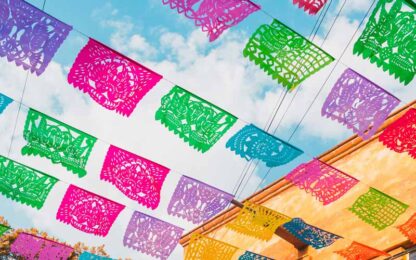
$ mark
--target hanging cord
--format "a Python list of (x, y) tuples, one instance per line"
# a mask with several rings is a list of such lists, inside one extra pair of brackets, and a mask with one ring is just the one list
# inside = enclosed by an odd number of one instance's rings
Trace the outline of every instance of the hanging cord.
[[(27, 85), (30, 69), (28, 69), (26, 73), (26, 75), (22, 92), (20, 99), (19, 105), (16, 117), (14, 124), (13, 130), (9, 147), (7, 155), (10, 156), (11, 151), (13, 143), (17, 128), (18, 120), (19, 119), (23, 101)], [(40, 10), (44, 11), (45, 10), (46, 0), (44, 0), (42, 5), (42, 9)]]
[[(299, 127), (319, 95), (323, 89), (323, 88), (330, 77), (334, 71), (341, 58), (342, 58), (352, 41), (362, 25), (368, 16), (373, 7), (375, 3), (375, 0), (373, 0), (372, 4), (370, 6), (365, 15), (360, 22), (356, 30), (353, 35), (350, 39), (347, 45), (344, 49), (341, 55), (337, 60), (336, 64), (333, 67), (328, 76), (316, 95), (315, 95), (314, 99), (302, 117), (301, 121), (299, 122), (287, 141), (287, 142), (291, 142), (290, 141)], [(255, 191), (256, 193), (270, 174), (272, 168), (269, 168), (268, 170), (260, 182)], [(345, 5), (346, 1), (347, 0), (344, 0), (344, 2), (339, 11), (330, 28), (331, 31), (334, 26), (335, 22), (339, 17), (341, 12)], [(328, 34), (324, 39), (324, 41), (327, 40)]]
[[(330, 7), (334, 1), (330, 0), (330, 2), (325, 7), (327, 8), (322, 12), (320, 12), (320, 15), (315, 23), (309, 36), (309, 40), (314, 40), (318, 32), (320, 27), (326, 16), (330, 8)], [(240, 196), (243, 191), (249, 183), (250, 180), (259, 164), (258, 160), (255, 166), (252, 170), (246, 182), (243, 187), (238, 196)], [(285, 115), (288, 111), (288, 107), (287, 107), (278, 123), (278, 124), (272, 133), (272, 135), (274, 135), (279, 127)], [(298, 87), (297, 87), (291, 99), (290, 103), (292, 103), (294, 99), (297, 95), (302, 85)], [(331, 29), (327, 32), (326, 36), (330, 34), (331, 32), (332, 26)], [(324, 40), (320, 47), (324, 44), (325, 40)], [(320, 19), (321, 17), (322, 15), (322, 19)], [(336, 19), (334, 22), (335, 23)]]
[[(303, 115), (301, 119), (290, 136), (288, 140), (288, 142), (291, 140), (299, 128), (306, 116), (309, 112), (315, 102), (327, 83), (335, 69), (340, 62), (346, 52), (346, 51), (352, 42), (364, 22), (370, 13), (376, 1), (377, 0), (373, 0), (372, 4), (371, 5), (355, 31), (353, 35), (350, 39), (346, 47), (341, 54), (341, 55), (336, 61), (331, 70), (329, 74), (322, 85), (307, 109)], [(343, 1), (345, 1), (343, 6), (341, 7), (344, 7), (346, 0)], [(339, 13), (338, 12), (337, 18), (339, 17)], [(333, 27), (332, 25), (331, 28)]]

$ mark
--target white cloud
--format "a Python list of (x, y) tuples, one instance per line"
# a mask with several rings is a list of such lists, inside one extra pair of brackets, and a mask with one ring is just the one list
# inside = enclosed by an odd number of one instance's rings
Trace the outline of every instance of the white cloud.
[[(160, 99), (173, 85), (164, 80), (145, 96), (130, 118), (125, 118), (103, 108), (66, 82), (66, 71), (59, 63), (52, 62), (41, 77), (30, 75), (25, 94), (24, 103), (116, 145), (175, 169), (168, 177), (162, 191), (162, 200), (158, 209), (152, 212), (132, 202), (109, 184), (99, 180), (99, 174), (107, 147), (107, 143), (99, 142), (93, 151), (87, 167), (89, 173), (84, 179), (79, 179), (59, 166), (38, 157), (20, 156), (19, 149), (25, 144), (21, 135), (25, 117), (25, 109), (21, 114), (17, 131), (18, 135), (12, 150), (12, 157), (66, 181), (86, 188), (136, 209), (189, 229), (194, 225), (167, 215), (166, 208), (181, 173), (194, 177), (224, 190), (231, 192), (245, 164), (242, 159), (225, 149), (225, 141), (246, 123), (241, 121), (235, 126), (206, 154), (198, 153), (154, 119), (154, 114), (160, 104)], [(130, 21), (110, 19), (102, 24), (115, 30), (110, 39), (114, 48), (132, 57), (178, 84), (247, 121), (263, 127), (283, 90), (261, 70), (242, 56), (242, 50), (248, 37), (245, 33), (229, 32), (219, 39), (216, 48), (208, 48), (208, 41), (205, 35), (197, 29), (185, 37), (176, 33), (166, 31), (159, 36), (160, 47), (151, 46), (143, 36), (134, 32), (134, 26)], [(128, 209), (121, 214), (108, 237), (100, 238), (85, 234), (55, 220), (55, 215), (66, 186), (61, 185), (53, 190), (44, 209), (37, 211), (12, 203), (1, 196), (0, 203), (10, 210), (4, 214), (14, 226), (32, 221), (35, 226), (73, 243), (81, 239), (91, 245), (106, 244), (107, 251), (115, 257), (151, 258), (122, 246), (123, 233), (132, 212)], [(310, 138), (323, 138), (336, 140), (351, 133), (341, 125), (320, 116), (320, 109), (328, 92), (345, 67), (341, 64), (336, 69), (297, 134)], [(298, 95), (277, 132), (286, 137), (297, 123), (332, 67), (327, 67), (304, 82)], [(410, 101), (416, 97), (410, 85), (405, 87), (367, 61), (351, 55), (351, 45), (343, 61), (406, 101)], [(0, 91), (16, 99), (20, 98), (26, 73), (21, 69), (1, 58), (0, 63)], [(342, 16), (323, 47), (335, 56), (339, 55), (356, 28), (357, 22)], [(17, 107), (14, 103), (0, 118), (1, 126), (1, 154), (7, 153)], [(256, 173), (244, 192), (247, 196), (256, 188), (260, 179)], [(293, 94), (290, 92), (276, 118), (280, 119)], [(166, 59), (157, 62), (153, 56), (158, 51), (164, 52)], [(182, 247), (178, 246), (171, 259), (180, 259)], [(15, 218), (16, 212), (23, 214)], [(80, 50), (73, 50), (74, 56)], [(276, 127), (277, 119), (272, 128)]]

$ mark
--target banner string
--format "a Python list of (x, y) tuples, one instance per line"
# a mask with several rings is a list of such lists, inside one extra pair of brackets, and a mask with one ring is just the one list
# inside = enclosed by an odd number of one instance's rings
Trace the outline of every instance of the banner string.
[[(362, 20), (361, 20), (359, 25), (355, 31), (353, 36), (350, 38), (349, 42), (345, 48), (344, 49), (340, 58), (341, 59), (337, 59), (337, 62), (333, 67), (325, 81), (320, 88), (318, 92), (315, 96), (312, 102), (308, 107), (306, 111), (290, 136), (287, 140), (287, 142), (290, 142), (296, 132), (299, 128), (306, 116), (308, 114), (314, 103), (317, 99), (319, 95), (322, 91), (327, 82), (334, 71), (336, 67), (348, 48), (359, 29), (369, 14), (372, 9), (373, 5), (375, 4), (375, 0), (373, 0), (373, 1)], [(260, 182), (256, 189), (256, 193), (257, 192), (269, 175), (272, 169), (270, 167)], [(287, 110), (289, 110), (290, 106), (293, 102), (291, 102), (288, 107)], [(345, 67), (350, 67), (346, 65), (341, 62)], [(338, 18), (340, 14), (340, 11), (337, 15)], [(333, 23), (331, 27), (332, 29), (334, 23)], [(346, 1), (344, 1), (343, 7)], [(403, 103), (403, 100), (399, 102)], [(324, 38), (327, 39), (327, 37)]]
[[(16, 123), (14, 129), (14, 131), (9, 149), (9, 155), (11, 150), (11, 149), (19, 116), (20, 112), (20, 108), (23, 104), (23, 100), (26, 88), (28, 78), (28, 74), (27, 74), (24, 87), (22, 93), (21, 100), (20, 102), (15, 100), (15, 101), (19, 103), (19, 107), (18, 114), (16, 118)], [(340, 58), (338, 58), (336, 63), (335, 63), (334, 67), (329, 74), (326, 80), (322, 86), (318, 93), (315, 97), (312, 103), (313, 104), (316, 100), (317, 97), (334, 71), (334, 68), (340, 63), (348, 67), (348, 66), (344, 64), (341, 60), (341, 59), (345, 53), (347, 48), (345, 48)], [(312, 106), (311, 104), (304, 115), (289, 139), (290, 140), (301, 124)], [(347, 46), (348, 48), (356, 34), (361, 26), (365, 18), (361, 21), (361, 22)], [(90, 38), (86, 34), (79, 30), (75, 28), (74, 27), (74, 31), (75, 31), (88, 38)], [(372, 4), (365, 17), (367, 17), (371, 9), (375, 2), (375, 0), (374, 0)], [(162, 79), (166, 80), (172, 84), (177, 85), (168, 79), (164, 78)], [(98, 139), (107, 144), (111, 144), (102, 139)], [(267, 13), (263, 10), (266, 14), (274, 19), (276, 19), (275, 18)], [(69, 185), (69, 183), (63, 180), (59, 179), (61, 181)], [(131, 208), (127, 206), (125, 207), (129, 209), (134, 211), (136, 210)], [(242, 121), (248, 124), (246, 120), (239, 118)], [(43, 7), (44, 8), (45, 6), (46, 0), (44, 0)], [(176, 173), (175, 170), (171, 169), (171, 171)], [(363, 184), (366, 184), (361, 181), (359, 181)], [(272, 169), (271, 167), (269, 170)]]

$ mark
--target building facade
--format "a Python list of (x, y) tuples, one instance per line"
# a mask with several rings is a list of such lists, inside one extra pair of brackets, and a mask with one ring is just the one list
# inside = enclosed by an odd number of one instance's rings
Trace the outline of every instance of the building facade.
[[(300, 217), (310, 224), (344, 237), (328, 247), (317, 250), (305, 245), (294, 237), (283, 232), (277, 232), (270, 241), (264, 241), (238, 233), (225, 227), (226, 224), (234, 219), (240, 210), (238, 206), (233, 207), (183, 236), (180, 242), (186, 251), (191, 233), (199, 233), (227, 243), (243, 249), (275, 259), (343, 259), (333, 252), (348, 247), (353, 240), (379, 250), (387, 251), (390, 255), (395, 255), (414, 246), (395, 226), (405, 223), (416, 211), (411, 207), (416, 199), (416, 160), (412, 158), (406, 153), (397, 153), (387, 148), (377, 139), (384, 129), (407, 111), (411, 107), (416, 108), (416, 101), (394, 112), (371, 139), (364, 141), (359, 137), (354, 136), (318, 157), (322, 161), (360, 180), (360, 182), (339, 199), (331, 204), (324, 206), (314, 197), (282, 178), (246, 199), (267, 207), (291, 217)], [(368, 191), (369, 185), (411, 206), (397, 220), (393, 225), (379, 231), (361, 220), (348, 209), (358, 197)], [(398, 256), (394, 259), (410, 259), (408, 253), (403, 253), (403, 256)]]

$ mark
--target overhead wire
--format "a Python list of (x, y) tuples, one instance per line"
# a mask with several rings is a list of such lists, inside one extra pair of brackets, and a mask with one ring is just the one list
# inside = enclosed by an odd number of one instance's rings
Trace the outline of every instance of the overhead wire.
[[(344, 48), (340, 57), (336, 61), (324, 82), (321, 86), (318, 91), (305, 113), (303, 114), (301, 119), (296, 126), (295, 129), (288, 138), (287, 142), (290, 142), (296, 132), (310, 110), (319, 95), (322, 91), (324, 87), (333, 73), (338, 64), (343, 62), (340, 62), (347, 49), (348, 49), (351, 43), (354, 38), (371, 11), (375, 3), (375, 0), (372, 3), (361, 20), (357, 28), (352, 36), (349, 40), (346, 47)], [(346, 0), (344, 1), (330, 27), (328, 32), (325, 37), (321, 45), (321, 48), (327, 39), (329, 34), (333, 29), (336, 22), (339, 18), (341, 13), (345, 6)], [(270, 174), (272, 168), (269, 168), (261, 180), (257, 187), (255, 191), (258, 191)], [(294, 97), (291, 101), (284, 114), (285, 117), (288, 111), (293, 102)], [(282, 117), (281, 121), (284, 119)], [(278, 127), (281, 124), (279, 123)]]
[[(340, 62), (347, 50), (350, 45), (364, 22), (368, 16), (374, 5), (376, 1), (377, 0), (373, 0), (372, 3), (366, 13), (362, 20), (360, 22), (352, 37), (349, 40), (347, 45), (342, 52), (340, 57), (336, 60), (330, 72), (326, 78), (324, 82), (310, 104), (299, 122), (290, 136), (288, 140), (289, 143), (291, 139), (292, 139), (294, 135), (299, 128), (306, 116), (309, 112), (315, 102), (322, 91), (323, 90), (335, 69)], [(345, 4), (345, 1), (342, 7), (343, 8)], [(337, 14), (337, 19), (339, 16), (339, 14)]]
[[(320, 27), (326, 16), (331, 6), (334, 1), (330, 0), (330, 2), (326, 5), (324, 10), (320, 13), (316, 21), (308, 38), (312, 41), (314, 40), (318, 32)], [(245, 184), (239, 194), (240, 195), (248, 184), (255, 171), (259, 164), (258, 160), (255, 166), (252, 170)], [(293, 102), (294, 99), (297, 95), (302, 86), (302, 85), (296, 88), (295, 92), (292, 96), (292, 98), (290, 102)], [(282, 121), (282, 117), (277, 126), (273, 132), (272, 131), (273, 136), (276, 132)], [(284, 99), (279, 105), (279, 109), (283, 103)], [(268, 132), (272, 124), (270, 124), (269, 127), (266, 132)], [(288, 109), (284, 112), (284, 116), (287, 113)], [(275, 113), (273, 119), (274, 119), (277, 113)], [(329, 35), (330, 31), (328, 31)], [(287, 90), (286, 93), (287, 95)]]
[[(27, 83), (29, 72), (29, 70), (26, 75), (26, 77), (22, 93), (19, 104), (19, 108), (18, 113), (14, 127), (14, 129), (11, 143), (10, 145), (8, 154), (10, 154), (10, 152), (15, 132), (20, 111), (22, 105)], [(325, 81), (320, 90), (305, 113), (301, 120), (290, 137), (289, 140), (290, 140), (309, 111), (311, 106), (312, 106), (316, 99), (316, 98), (319, 94), (333, 72), (333, 70), (332, 70)], [(346, 49), (348, 48), (352, 41), (362, 24), (366, 17), (367, 17), (375, 2), (375, 0), (374, 0), (372, 4), (367, 12), (366, 16), (363, 19), (355, 32), (353, 36), (348, 43), (347, 47), (344, 50), (339, 60), (341, 60), (341, 59), (345, 53)], [(269, 130), (272, 124), (275, 119), (278, 109), (279, 110), (288, 91), (287, 92), (286, 90), (281, 102), (278, 102), (279, 104), (275, 110), (271, 120), (267, 128), (267, 132)], [(46, 2), (46, 0), (44, 0), (42, 10), (44, 9)], [(325, 41), (329, 34), (329, 32), (326, 36), (324, 41)], [(332, 30), (334, 23), (333, 23), (330, 30)], [(334, 69), (338, 63), (339, 65), (339, 62), (337, 62), (334, 67)], [(60, 180), (61, 181), (68, 184), (66, 181)], [(279, 121), (279, 123), (277, 127), (279, 126), (281, 121)], [(322, 22), (324, 18), (324, 16), (321, 21), (322, 24)], [(255, 167), (257, 167), (258, 163), (258, 161), (256, 165)], [(343, 7), (345, 5), (345, 1), (344, 0), (344, 4)], [(318, 31), (319, 27), (318, 25), (318, 28), (316, 32)], [(100, 140), (105, 142), (104, 140), (100, 139)], [(257, 190), (260, 185), (260, 183), (257, 188)], [(339, 14), (339, 12), (337, 16), (338, 18)], [(88, 36), (84, 34), (87, 38)], [(130, 208), (128, 207), (126, 206), (126, 208)], [(319, 17), (318, 20), (319, 22)]]

